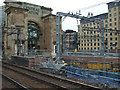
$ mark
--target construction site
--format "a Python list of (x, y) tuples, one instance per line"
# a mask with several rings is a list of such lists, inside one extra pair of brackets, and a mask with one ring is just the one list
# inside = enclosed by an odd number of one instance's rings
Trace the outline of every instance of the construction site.
[[(88, 12), (87, 16), (82, 15), (80, 9), (76, 12), (71, 11), (67, 13), (58, 11), (56, 14), (52, 14), (53, 9), (47, 7), (20, 1), (14, 1), (5, 0), (4, 3), (5, 5), (1, 6), (0, 11), (0, 42), (0, 56), (1, 62), (0, 67), (2, 78), (2, 88), (22, 88), (26, 89), (37, 88), (44, 88), (67, 89), (73, 89), (92, 90), (90, 89), (107, 90), (111, 89), (120, 90), (120, 0), (114, 0), (110, 2), (104, 2), (108, 7), (108, 12), (93, 16), (93, 13)], [(77, 32), (71, 29), (63, 30), (62, 26), (66, 18), (71, 18), (76, 20)]]

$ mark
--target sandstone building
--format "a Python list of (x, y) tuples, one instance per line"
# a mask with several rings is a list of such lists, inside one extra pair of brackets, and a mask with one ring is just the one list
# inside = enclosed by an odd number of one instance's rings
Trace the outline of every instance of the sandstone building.
[[(10, 58), (10, 56), (18, 53), (18, 47), (19, 49), (19, 55), (28, 55), (33, 49), (36, 50), (43, 50), (47, 52), (50, 52), (50, 55), (54, 56), (55, 54), (56, 35), (56, 16), (52, 14), (52, 10), (53, 9), (42, 6), (37, 5), (24, 2), (13, 2), (5, 1), (5, 25), (4, 32), (5, 30), (4, 37), (4, 53), (6, 57)], [(19, 28), (20, 30), (20, 36), (21, 40), (18, 40), (17, 34), (14, 34), (18, 32), (16, 28)], [(12, 32), (14, 33), (11, 33)]]
[[(108, 13), (104, 13), (96, 16), (93, 16), (89, 17), (89, 19), (94, 20), (99, 18), (99, 21), (103, 21), (103, 28), (101, 29), (104, 29), (104, 34), (105, 48), (106, 52), (110, 52), (115, 53), (120, 51), (120, 2), (113, 1), (115, 2), (111, 2), (107, 3), (108, 7)], [(101, 33), (100, 31), (101, 25), (95, 22), (87, 20), (82, 19), (81, 21), (81, 25), (79, 26), (78, 35), (78, 39), (80, 43), (78, 47), (78, 50), (81, 51), (81, 50), (88, 51), (100, 51), (101, 49)]]

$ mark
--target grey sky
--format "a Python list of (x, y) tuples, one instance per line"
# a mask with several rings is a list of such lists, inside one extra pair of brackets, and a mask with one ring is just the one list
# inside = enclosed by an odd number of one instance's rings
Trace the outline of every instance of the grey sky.
[[(43, 6), (52, 8), (53, 10), (53, 14), (56, 14), (56, 12), (66, 12), (66, 13), (70, 11), (76, 12), (77, 11), (81, 9), (81, 14), (85, 16), (87, 16), (88, 12), (92, 12), (94, 16), (95, 15), (101, 14), (107, 12), (108, 12), (107, 9), (107, 5), (102, 3), (104, 2), (115, 1), (113, 0), (16, 0), (18, 1), (22, 1), (31, 3)], [(76, 19), (71, 19), (67, 18), (67, 20), (66, 18), (62, 25), (64, 27), (62, 28), (63, 30), (70, 29), (77, 30), (77, 26)], [(88, 9), (85, 7), (90, 7), (88, 6), (93, 6), (92, 8)], [(0, 0), (0, 4), (2, 5), (2, 2), (5, 0)]]

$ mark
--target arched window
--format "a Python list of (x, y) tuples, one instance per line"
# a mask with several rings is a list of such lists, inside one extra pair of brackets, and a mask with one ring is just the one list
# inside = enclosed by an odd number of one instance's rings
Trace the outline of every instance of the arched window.
[(38, 24), (35, 23), (31, 21), (29, 21), (28, 24), (28, 47), (29, 51), (31, 48), (32, 50), (34, 46), (36, 49), (37, 42), (39, 38), (40, 34), (40, 30)]

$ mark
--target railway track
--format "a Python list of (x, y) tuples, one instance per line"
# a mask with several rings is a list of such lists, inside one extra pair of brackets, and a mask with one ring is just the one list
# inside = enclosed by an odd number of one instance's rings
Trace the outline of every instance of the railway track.
[(47, 83), (44, 81), (36, 78), (31, 75), (25, 74), (24, 72), (22, 73), (17, 71), (5, 66), (3, 66), (3, 73), (7, 75), (15, 80), (28, 88), (31, 88), (29, 89), (34, 88), (58, 88), (58, 87), (49, 83)]
[(62, 77), (50, 74), (49, 74), (45, 72), (38, 71), (29, 69), (29, 68), (22, 67), (17, 65), (10, 64), (5, 62), (3, 62), (3, 67), (4, 69), (8, 69), (15, 72), (22, 74), (24, 76), (30, 77), (35, 79), (37, 81), (41, 81), (45, 83), (45, 84), (49, 86), (50, 85), (54, 87), (54, 88), (67, 89), (74, 88), (78, 88), (84, 90), (100, 90), (102, 89), (91, 85), (84, 84), (79, 82), (77, 82), (64, 78), (62, 78)]
[[(5, 84), (6, 85), (2, 87), (5, 88), (18, 88), (26, 90), (30, 90), (29, 89), (20, 83), (16, 81), (8, 76), (4, 74), (2, 74), (2, 78)], [(3, 88), (3, 90), (4, 90), (4, 89)]]

